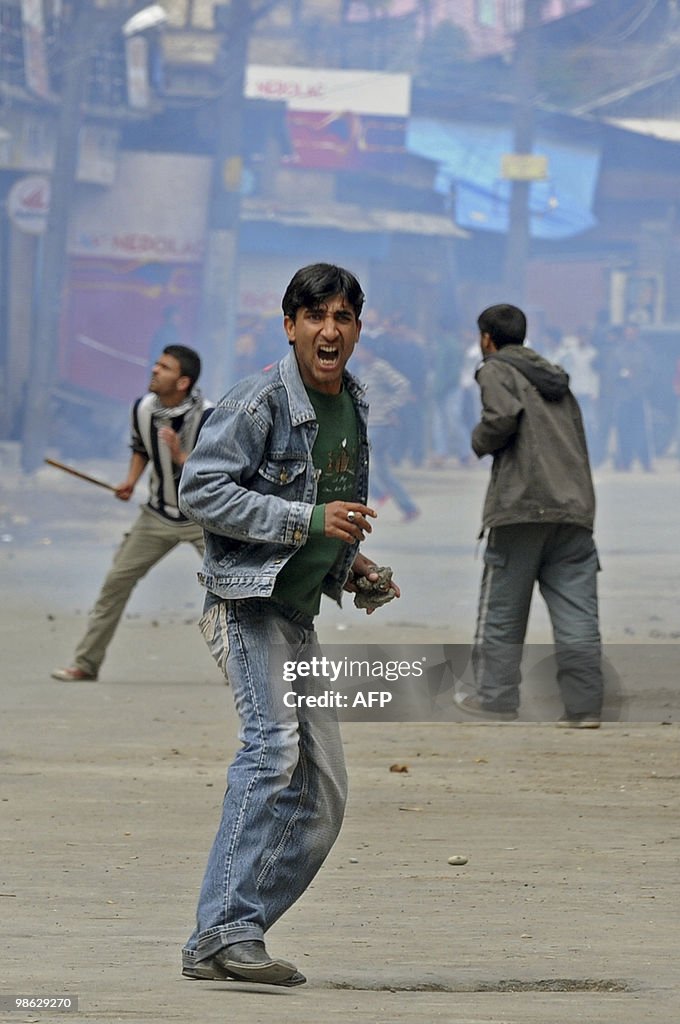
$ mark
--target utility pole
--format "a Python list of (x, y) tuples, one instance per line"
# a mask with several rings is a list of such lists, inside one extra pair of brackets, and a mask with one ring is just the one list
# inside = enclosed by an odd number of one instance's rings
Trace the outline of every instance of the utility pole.
[[(513, 140), (514, 156), (531, 155), (534, 139), (534, 112), (537, 60), (537, 33), (543, 0), (525, 0), (523, 25), (517, 36), (514, 55), (514, 91)], [(525, 298), (526, 275), (530, 240), (530, 196), (531, 180), (516, 179), (512, 181), (505, 257), (504, 282), (506, 301), (523, 306)]]
[(79, 139), (89, 60), (100, 36), (118, 32), (129, 16), (145, 6), (146, 0), (125, 0), (101, 9), (90, 0), (78, 0), (73, 6), (73, 19), (70, 26), (68, 49), (63, 50), (64, 65), (56, 128), (55, 154), (51, 178), (51, 198), (36, 272), (39, 296), (31, 342), (31, 361), (22, 434), (22, 469), (31, 473), (41, 464), (49, 441), (51, 409), (50, 396), (56, 374), (60, 322), (67, 269), (67, 248), (69, 221), (75, 186), (79, 149)]
[(218, 93), (214, 105), (216, 131), (208, 214), (206, 251), (204, 264), (200, 330), (211, 389), (218, 397), (233, 383), (237, 326), (238, 279), (237, 255), (241, 206), (243, 100), (249, 40), (253, 22), (253, 12), (249, 0), (233, 0), (228, 8), (216, 7), (223, 36), (216, 62)]
[(49, 436), (50, 414), (50, 393), (56, 370), (59, 324), (65, 275), (69, 213), (77, 166), (81, 108), (85, 94), (86, 68), (95, 11), (92, 4), (80, 1), (75, 10), (70, 36), (69, 52), (63, 69), (61, 94), (56, 129), (55, 155), (51, 178), (51, 197), (37, 270), (39, 298), (32, 335), (30, 371), (22, 436), (22, 466), (25, 472), (32, 472), (42, 463)]
[(200, 333), (211, 390), (216, 398), (234, 382), (238, 303), (238, 248), (241, 199), (243, 154), (244, 92), (250, 38), (255, 24), (280, 4), (283, 0), (232, 0), (228, 6), (216, 5), (216, 27), (222, 30), (222, 43), (215, 64), (219, 91), (214, 104), (216, 133), (207, 226), (207, 237), (203, 276)]

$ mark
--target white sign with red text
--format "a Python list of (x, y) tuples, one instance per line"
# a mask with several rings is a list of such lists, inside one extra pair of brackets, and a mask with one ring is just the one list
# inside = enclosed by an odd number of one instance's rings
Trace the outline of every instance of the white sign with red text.
[(115, 182), (109, 189), (84, 193), (78, 197), (70, 232), (69, 252), (73, 255), (179, 263), (199, 263), (203, 259), (206, 224), (206, 201), (210, 180), (210, 163), (207, 158), (173, 154), (127, 152), (120, 155)]
[(342, 70), (281, 66), (248, 65), (246, 72), (245, 98), (286, 102), (290, 110), (314, 112), (346, 111), (356, 114), (395, 117), (408, 117), (410, 112), (410, 75), (358, 70)]

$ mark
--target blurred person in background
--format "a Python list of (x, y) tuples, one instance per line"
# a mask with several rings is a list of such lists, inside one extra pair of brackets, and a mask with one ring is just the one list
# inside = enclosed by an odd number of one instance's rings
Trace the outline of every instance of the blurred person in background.
[(563, 368), (569, 376), (569, 387), (579, 403), (582, 415), (590, 453), (597, 447), (597, 403), (599, 392), (599, 376), (596, 368), (597, 350), (590, 341), (586, 327), (581, 327), (576, 333), (564, 335), (561, 343), (549, 360)]
[[(455, 377), (455, 389), (442, 396), (440, 402), (446, 404), (440, 409), (435, 406), (433, 418), (433, 433), (434, 465), (438, 465), (438, 454), (444, 443), (443, 436), (445, 430), (451, 452), (456, 456), (460, 466), (468, 467), (474, 464), (470, 447), (470, 433), (478, 418), (480, 406), (475, 374), (480, 362), (479, 346), (469, 329), (462, 329), (457, 338), (457, 350), (452, 361)], [(435, 365), (433, 388), (441, 387), (438, 381), (450, 382), (448, 366), (442, 364), (448, 357), (448, 352), (440, 352), (440, 363)]]
[(400, 415), (408, 404), (414, 401), (408, 380), (386, 360), (375, 355), (370, 344), (363, 343), (356, 351), (356, 359), (360, 378), (365, 388), (370, 411), (368, 432), (371, 446), (371, 492), (380, 505), (392, 498), (402, 513), (404, 523), (418, 518), (419, 510), (406, 488), (400, 481), (391, 466), (391, 450)]
[(100, 668), (133, 589), (152, 567), (180, 543), (191, 543), (201, 556), (204, 551), (203, 530), (183, 515), (178, 506), (178, 488), (184, 464), (213, 408), (196, 386), (201, 368), (200, 358), (194, 350), (180, 345), (169, 345), (153, 366), (148, 393), (134, 403), (131, 413), (131, 456), (126, 479), (115, 489), (115, 496), (121, 501), (129, 501), (146, 467), (150, 467), (148, 499), (120, 545), (89, 619), (87, 630), (76, 649), (72, 666), (52, 670), (52, 677), (61, 681), (97, 681)]
[(623, 328), (619, 325), (612, 325), (601, 323), (599, 328), (596, 327), (593, 342), (596, 352), (594, 367), (598, 375), (599, 384), (596, 414), (597, 430), (595, 442), (591, 451), (591, 461), (596, 467), (606, 461), (609, 456), (615, 422), (615, 366), (616, 354), (623, 335)]
[(399, 464), (408, 459), (414, 467), (421, 467), (425, 462), (427, 443), (427, 416), (428, 354), (424, 340), (418, 332), (407, 324), (402, 313), (395, 313), (387, 321), (384, 332), (376, 339), (373, 347), (377, 356), (383, 359), (407, 379), (414, 400), (404, 404), (399, 412), (399, 420), (392, 434), (391, 454), (394, 463)]
[(459, 459), (469, 456), (468, 439), (463, 429), (462, 418), (462, 397), (461, 381), (462, 349), (461, 341), (457, 333), (451, 332), (444, 323), (435, 344), (435, 355), (428, 387), (432, 398), (431, 437), (431, 450), (430, 465), (434, 468), (443, 467), (450, 456), (455, 456)]
[(628, 322), (624, 327), (620, 340), (611, 353), (611, 380), (613, 392), (614, 416), (617, 441), (616, 445), (615, 468), (621, 471), (629, 471), (637, 457), (644, 471), (651, 472), (653, 467), (653, 443), (651, 421), (648, 399), (651, 383), (651, 356), (648, 347), (641, 339), (639, 323)]

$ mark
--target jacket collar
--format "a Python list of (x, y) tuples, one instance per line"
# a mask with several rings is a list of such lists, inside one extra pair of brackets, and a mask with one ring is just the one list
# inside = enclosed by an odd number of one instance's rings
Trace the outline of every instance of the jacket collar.
[[(290, 350), (280, 361), (278, 365), (281, 379), (286, 391), (292, 424), (296, 425), (316, 420), (316, 414), (310, 402), (300, 374), (298, 365), (292, 345)], [(358, 380), (345, 369), (343, 376), (343, 381), (355, 404), (367, 409), (364, 388)]]

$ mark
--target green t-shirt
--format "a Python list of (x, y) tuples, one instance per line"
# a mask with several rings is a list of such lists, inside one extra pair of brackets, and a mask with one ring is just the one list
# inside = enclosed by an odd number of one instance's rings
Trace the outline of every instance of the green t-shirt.
[(305, 545), (291, 557), (278, 575), (272, 596), (276, 600), (314, 617), (319, 611), (323, 580), (343, 551), (346, 542), (324, 536), (324, 505), (335, 500), (356, 501), (357, 491), (356, 478), (358, 462), (359, 437), (355, 410), (351, 397), (345, 388), (336, 396), (305, 388), (316, 415), (318, 432), (312, 451), (313, 464), (317, 473), (317, 502), (311, 520), (309, 536)]

